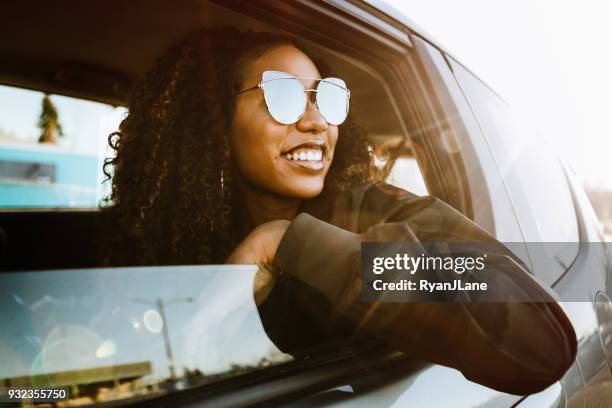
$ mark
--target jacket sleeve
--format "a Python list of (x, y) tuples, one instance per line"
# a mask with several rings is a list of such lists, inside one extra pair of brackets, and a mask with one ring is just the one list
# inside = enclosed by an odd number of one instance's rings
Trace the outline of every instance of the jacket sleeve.
[(371, 199), (359, 200), (360, 219), (376, 215), (376, 222), (366, 221), (367, 229), (360, 233), (348, 231), (304, 213), (299, 214), (291, 223), (277, 250), (274, 265), (282, 271), (268, 300), (261, 307), (262, 322), (271, 337), (283, 351), (291, 353), (307, 345), (343, 334), (368, 333), (412, 357), (459, 369), (467, 379), (504, 392), (522, 395), (540, 391), (560, 379), (573, 362), (576, 352), (576, 337), (570, 322), (549, 291), (540, 286), (518, 262), (508, 261), (509, 252), (499, 245), (500, 258), (487, 266), (505, 279), (495, 279), (489, 289), (493, 291), (524, 291), (540, 299), (536, 302), (362, 302), (359, 295), (361, 287), (360, 260), (361, 241), (432, 242), (436, 240), (497, 242), (465, 216), (433, 197), (417, 197), (394, 189), (390, 197), (387, 192), (376, 190)]

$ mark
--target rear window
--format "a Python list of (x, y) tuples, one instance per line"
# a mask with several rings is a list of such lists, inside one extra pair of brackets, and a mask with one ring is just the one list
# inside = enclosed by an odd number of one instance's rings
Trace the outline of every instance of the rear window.
[(107, 192), (103, 183), (102, 163), (107, 153), (107, 137), (112, 131), (116, 130), (125, 113), (126, 109), (91, 101), (57, 95), (47, 95), (41, 92), (0, 85), (0, 182), (0, 208), (96, 208)]

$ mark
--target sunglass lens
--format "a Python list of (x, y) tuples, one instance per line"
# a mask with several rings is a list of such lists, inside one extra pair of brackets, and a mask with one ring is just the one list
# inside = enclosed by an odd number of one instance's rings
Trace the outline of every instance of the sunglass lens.
[(344, 81), (338, 78), (327, 78), (320, 82), (317, 88), (317, 105), (319, 110), (329, 124), (334, 125), (339, 125), (343, 123), (347, 116), (349, 108), (349, 100), (348, 95)]
[(266, 71), (263, 78), (264, 82), (264, 96), (267, 108), (272, 117), (278, 122), (282, 124), (291, 124), (298, 121), (305, 111), (306, 105), (306, 98), (303, 87), (297, 78), (287, 78), (288, 74), (277, 72)]

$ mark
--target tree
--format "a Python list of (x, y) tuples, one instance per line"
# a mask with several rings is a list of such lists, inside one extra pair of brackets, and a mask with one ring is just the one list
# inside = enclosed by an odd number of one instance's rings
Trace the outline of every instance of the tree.
[(47, 93), (45, 95), (42, 101), (42, 109), (37, 126), (41, 129), (41, 134), (39, 138), (39, 143), (57, 143), (56, 134), (63, 136), (62, 128), (58, 120), (58, 111)]

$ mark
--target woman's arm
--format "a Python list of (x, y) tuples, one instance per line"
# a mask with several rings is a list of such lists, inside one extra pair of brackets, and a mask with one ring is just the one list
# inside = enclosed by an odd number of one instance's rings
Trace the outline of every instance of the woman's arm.
[[(365, 303), (360, 300), (360, 248), (363, 241), (406, 241), (411, 242), (443, 240), (457, 241), (494, 240), (474, 223), (444, 203), (431, 197), (418, 198), (393, 190), (392, 200), (385, 191), (375, 190), (373, 200), (363, 199), (358, 204), (365, 217), (378, 215), (378, 220), (359, 235), (302, 213), (293, 220), (278, 247), (273, 265), (283, 271), (270, 295), (274, 305), (295, 310), (283, 312), (287, 321), (293, 318), (308, 319), (310, 324), (320, 326), (322, 332), (341, 326), (344, 332), (366, 331), (411, 356), (458, 369), (470, 380), (501, 391), (522, 395), (540, 391), (560, 379), (573, 362), (576, 352), (576, 337), (571, 324), (560, 307), (546, 290), (530, 279), (515, 279), (529, 273), (516, 262), (510, 262), (488, 263), (487, 270), (512, 281), (513, 285), (493, 284), (489, 291), (517, 291), (507, 297), (521, 297), (520, 290), (544, 301), (536, 302), (381, 302)], [(500, 255), (512, 256), (503, 246), (499, 244)]]

